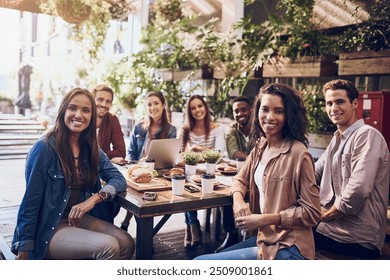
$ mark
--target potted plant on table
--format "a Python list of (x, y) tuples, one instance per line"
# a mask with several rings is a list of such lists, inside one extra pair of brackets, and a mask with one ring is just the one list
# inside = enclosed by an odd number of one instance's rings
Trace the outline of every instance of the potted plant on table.
[(197, 152), (190, 151), (186, 152), (182, 152), (181, 155), (181, 156), (185, 163), (185, 172), (187, 176), (190, 176), (196, 174), (196, 172), (197, 164), (199, 163), (202, 158), (202, 157), (201, 153)]
[(202, 152), (202, 156), (204, 160), (206, 163), (206, 173), (213, 174), (214, 174), (216, 166), (217, 161), (221, 158), (221, 152), (217, 150), (206, 150)]

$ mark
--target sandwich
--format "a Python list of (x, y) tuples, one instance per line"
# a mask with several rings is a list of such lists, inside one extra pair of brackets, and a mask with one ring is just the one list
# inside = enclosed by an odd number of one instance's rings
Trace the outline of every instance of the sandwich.
[(200, 184), (201, 182), (201, 176), (196, 174), (197, 175), (191, 175), (190, 178), (193, 182)]
[(220, 163), (222, 164), (217, 165), (217, 170), (221, 171), (222, 172), (236, 172), (239, 170), (236, 167), (230, 166), (229, 165), (225, 163)]
[(238, 170), (236, 167), (228, 166), (226, 167), (225, 167), (223, 171), (226, 172), (237, 172)]
[(132, 180), (137, 183), (147, 183), (151, 181), (152, 179), (152, 174), (149, 169), (143, 168), (138, 168), (134, 170), (133, 170), (131, 174), (131, 180)]
[(185, 172), (186, 171), (182, 168), (173, 168), (169, 171), (169, 175), (172, 177), (173, 175), (180, 174), (184, 174)]
[(142, 166), (140, 165), (131, 165), (127, 170), (127, 174), (128, 178), (131, 178), (132, 176), (132, 172), (137, 169), (142, 168)]

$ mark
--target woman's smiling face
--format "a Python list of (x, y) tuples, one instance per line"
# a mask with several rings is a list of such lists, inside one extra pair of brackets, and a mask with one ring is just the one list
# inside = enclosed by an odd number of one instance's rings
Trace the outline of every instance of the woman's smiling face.
[(259, 123), (263, 131), (267, 138), (273, 137), (282, 138), (283, 129), (286, 121), (286, 117), (284, 105), (281, 97), (277, 95), (269, 94), (264, 94), (261, 99), (261, 105), (259, 109), (258, 115)]
[(162, 117), (163, 111), (165, 107), (165, 106), (158, 97), (155, 96), (151, 96), (146, 99), (146, 101), (147, 111), (149, 116), (155, 121), (160, 120)]
[(82, 94), (78, 94), (73, 97), (70, 101), (65, 113), (64, 117), (64, 121), (69, 130), (73, 133), (79, 134), (86, 129), (89, 125), (91, 121), (92, 115), (92, 104), (90, 100), (86, 95)]
[(200, 99), (196, 98), (192, 100), (189, 105), (191, 114), (193, 118), (197, 121), (202, 120), (206, 117), (206, 109), (204, 105)]

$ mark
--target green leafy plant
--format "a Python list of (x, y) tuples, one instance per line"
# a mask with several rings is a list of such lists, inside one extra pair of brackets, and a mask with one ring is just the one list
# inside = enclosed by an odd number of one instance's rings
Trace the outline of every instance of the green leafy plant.
[(217, 150), (206, 150), (202, 152), (202, 156), (205, 162), (210, 163), (216, 163), (221, 157), (221, 152)]
[(195, 165), (199, 163), (202, 158), (202, 154), (198, 152), (189, 151), (185, 151), (180, 154), (181, 158), (185, 161), (185, 164), (191, 165)]
[(323, 31), (315, 29), (315, 27), (312, 21), (315, 0), (279, 0), (277, 8), (286, 12), (283, 17), (270, 16), (270, 22), (272, 27), (280, 33), (280, 40), (276, 43), (277, 55), (290, 58), (292, 62), (301, 57), (307, 57), (334, 55), (337, 49), (336, 47), (337, 43), (336, 39), (330, 36)]
[(390, 49), (390, 23), (389, 19), (390, 9), (390, 1), (375, 1), (375, 3), (362, 3), (363, 6), (358, 6), (352, 16), (358, 19), (357, 15), (362, 7), (369, 14), (369, 18), (364, 21), (360, 21), (356, 20), (356, 26), (348, 29), (339, 36), (339, 45), (341, 50), (346, 51), (376, 50), (375, 51), (386, 49)]
[(307, 85), (299, 87), (299, 91), (303, 100), (307, 112), (308, 124), (308, 132), (313, 133), (332, 133), (336, 130), (336, 126), (331, 122), (326, 112), (325, 107), (325, 99), (320, 86), (318, 85)]
[(63, 8), (67, 9), (69, 16), (74, 15), (74, 16), (81, 15), (87, 15), (87, 11), (89, 16), (79, 22), (71, 22), (72, 33), (69, 35), (72, 38), (82, 46), (83, 54), (86, 60), (92, 61), (96, 59), (99, 51), (105, 39), (107, 30), (109, 26), (109, 21), (111, 17), (109, 9), (110, 5), (107, 1), (83, 0), (78, 1), (74, 0), (47, 0), (41, 2), (40, 9), (45, 13), (55, 16), (61, 16), (58, 9)]

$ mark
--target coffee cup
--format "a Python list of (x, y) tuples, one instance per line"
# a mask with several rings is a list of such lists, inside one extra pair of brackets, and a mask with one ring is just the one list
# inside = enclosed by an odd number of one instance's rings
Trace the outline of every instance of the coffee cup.
[(215, 175), (213, 174), (205, 173), (201, 175), (202, 193), (204, 194), (208, 194), (213, 193), (215, 179)]
[(183, 195), (184, 191), (185, 182), (186, 176), (183, 174), (175, 174), (171, 177), (172, 187), (172, 194), (175, 195)]
[(243, 166), (245, 162), (246, 158), (236, 158), (236, 163), (237, 171), (241, 171), (240, 170)]
[(152, 158), (146, 158), (144, 162), (144, 166), (148, 168), (151, 171), (153, 171), (155, 166), (155, 160)]

